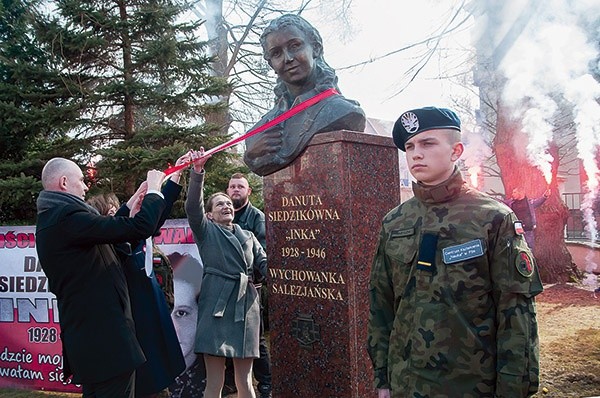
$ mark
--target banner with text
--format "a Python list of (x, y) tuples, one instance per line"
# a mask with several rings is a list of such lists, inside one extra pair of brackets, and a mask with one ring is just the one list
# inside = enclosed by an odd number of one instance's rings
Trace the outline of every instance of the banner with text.
[[(20, 388), (72, 392), (80, 392), (80, 387), (69, 383), (63, 376), (62, 350), (60, 340), (59, 314), (55, 296), (49, 291), (47, 278), (42, 270), (37, 257), (34, 226), (0, 227), (0, 388)], [(178, 254), (190, 256), (198, 260), (202, 272), (198, 251), (186, 219), (167, 220), (161, 231), (161, 235), (155, 238), (155, 243), (167, 255)]]

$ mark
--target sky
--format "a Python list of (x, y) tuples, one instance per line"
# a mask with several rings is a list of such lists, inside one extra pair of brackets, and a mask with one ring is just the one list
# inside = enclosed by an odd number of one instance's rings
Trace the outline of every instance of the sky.
[(434, 55), (412, 83), (399, 94), (408, 81), (404, 73), (414, 65), (426, 47), (421, 46), (354, 67), (347, 67), (371, 60), (426, 39), (440, 32), (451, 18), (461, 1), (449, 0), (429, 0), (409, 1), (387, 0), (353, 0), (348, 21), (332, 21), (324, 16), (328, 10), (316, 10), (314, 17), (310, 11), (305, 16), (321, 33), (324, 43), (325, 59), (336, 70), (339, 80), (339, 86), (344, 96), (359, 101), (368, 117), (394, 121), (406, 110), (427, 105), (452, 106), (452, 96), (462, 96), (467, 95), (464, 89), (438, 76), (466, 70), (467, 66), (457, 69), (456, 65), (463, 63), (472, 56), (470, 32), (467, 28), (473, 25), (472, 21), (467, 22), (464, 29), (451, 35), (444, 43), (443, 51)]
[[(487, 3), (501, 4), (498, 10), (486, 13), (492, 17), (468, 18), (461, 28), (450, 34), (443, 40), (439, 49), (409, 86), (405, 72), (413, 67), (427, 46), (420, 46), (379, 59), (383, 55), (426, 39), (439, 33), (463, 4), (463, 0), (352, 0), (348, 21), (331, 17), (328, 9), (319, 9), (303, 14), (320, 32), (323, 38), (326, 61), (337, 71), (340, 89), (345, 96), (359, 101), (368, 117), (394, 121), (405, 111), (417, 107), (432, 105), (456, 108), (455, 101), (468, 101), (472, 106), (472, 115), (461, 115), (462, 119), (473, 118), (478, 105), (478, 87), (471, 86), (475, 39), (489, 32), (495, 32), (494, 45), (499, 43), (527, 7), (534, 7), (527, 23), (507, 52), (499, 68), (507, 77), (506, 89), (500, 94), (506, 103), (514, 106), (514, 116), (522, 120), (524, 131), (530, 135), (528, 150), (531, 160), (549, 179), (551, 158), (546, 152), (553, 130), (552, 116), (561, 104), (554, 96), (558, 91), (567, 102), (574, 106), (577, 129), (578, 153), (590, 175), (598, 175), (592, 149), (600, 143), (600, 108), (595, 98), (600, 98), (600, 85), (589, 73), (589, 66), (595, 62), (597, 69), (600, 32), (587, 32), (591, 21), (600, 18), (600, 0), (507, 0), (499, 2), (472, 1), (478, 8)], [(524, 100), (531, 106), (525, 112), (521, 105)], [(466, 15), (463, 11), (455, 21), (463, 20)], [(371, 59), (378, 60), (349, 68)], [(599, 190), (597, 182), (590, 190)], [(595, 35), (595, 43), (589, 41)]]

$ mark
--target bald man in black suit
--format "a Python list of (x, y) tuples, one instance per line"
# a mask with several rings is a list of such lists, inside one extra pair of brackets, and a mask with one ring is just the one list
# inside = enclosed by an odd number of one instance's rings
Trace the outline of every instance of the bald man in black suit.
[(62, 340), (65, 378), (73, 374), (72, 383), (82, 384), (84, 397), (105, 398), (133, 398), (135, 393), (135, 368), (146, 360), (136, 338), (127, 285), (121, 264), (113, 248), (113, 244), (144, 239), (154, 233), (165, 206), (165, 202), (159, 190), (165, 173), (154, 170), (148, 172), (146, 186), (138, 191), (127, 204), (132, 209), (142, 197), (141, 209), (134, 218), (103, 216), (83, 201), (88, 190), (81, 170), (77, 164), (65, 158), (54, 158), (46, 163), (42, 172), (42, 182), (44, 190), (40, 192), (37, 202), (38, 215), (36, 233), (36, 246), (40, 263), (48, 279), (50, 289), (57, 297)]

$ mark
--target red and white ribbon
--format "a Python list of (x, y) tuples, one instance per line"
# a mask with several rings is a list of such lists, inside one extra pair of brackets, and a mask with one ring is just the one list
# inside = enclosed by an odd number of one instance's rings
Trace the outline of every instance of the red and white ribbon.
[[(204, 157), (208, 156), (221, 151), (239, 143), (250, 137), (266, 130), (286, 120), (302, 111), (326, 98), (338, 93), (334, 88), (330, 88), (300, 103), (268, 122), (248, 132), (243, 135), (230, 140), (209, 150), (204, 153)], [(195, 161), (190, 161), (183, 164), (169, 167), (164, 171), (165, 175), (169, 175), (187, 167)]]

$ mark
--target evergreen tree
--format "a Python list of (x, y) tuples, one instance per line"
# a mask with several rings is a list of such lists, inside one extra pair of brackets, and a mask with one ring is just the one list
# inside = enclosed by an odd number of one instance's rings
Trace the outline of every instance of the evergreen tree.
[[(95, 166), (95, 185), (102, 190), (114, 190), (123, 200), (133, 193), (138, 183), (144, 179), (146, 171), (152, 168), (163, 169), (188, 149), (202, 146), (209, 148), (224, 140), (224, 136), (210, 137), (208, 133), (216, 128), (203, 123), (206, 112), (223, 105), (210, 103), (210, 99), (227, 88), (225, 81), (211, 76), (208, 71), (210, 59), (205, 52), (206, 44), (197, 37), (199, 23), (177, 21), (187, 8), (183, 2), (164, 0), (130, 0), (102, 1), (59, 0), (55, 2), (56, 11), (49, 19), (43, 42), (53, 43), (53, 55), (62, 61), (65, 81), (72, 91), (81, 113), (72, 132), (75, 138), (85, 143), (80, 154), (81, 161)], [(214, 160), (209, 165), (218, 166), (220, 161)], [(227, 156), (219, 156), (222, 164)]]
[[(210, 59), (205, 52), (206, 43), (198, 39), (199, 24), (177, 20), (186, 10), (187, 4), (178, 1), (145, 0), (94, 1), (58, 0), (49, 4), (52, 11), (46, 11), (35, 32), (41, 57), (47, 57), (50, 71), (43, 82), (61, 81), (57, 95), (61, 98), (60, 107), (71, 112), (58, 114), (58, 125), (51, 131), (59, 136), (60, 151), (50, 151), (55, 156), (69, 157), (88, 168), (85, 173), (90, 179), (90, 194), (100, 191), (113, 191), (125, 201), (143, 179), (149, 168), (163, 169), (190, 148), (210, 148), (224, 141), (228, 137), (208, 134), (216, 127), (204, 123), (204, 115), (210, 110), (225, 106), (211, 99), (228, 88), (225, 80), (211, 76), (208, 70)], [(217, 154), (207, 167), (228, 173), (231, 154)], [(34, 184), (28, 195), (37, 194), (41, 167), (49, 155), (37, 160), (34, 172), (28, 177)], [(23, 123), (35, 134), (34, 123), (51, 126), (47, 119), (29, 114), (35, 121)], [(40, 142), (22, 142), (29, 150), (36, 150)], [(184, 216), (179, 202), (172, 216)], [(16, 44), (23, 46), (28, 40), (14, 36)], [(21, 3), (25, 9), (33, 5)], [(223, 188), (214, 185), (214, 191)]]
[(36, 39), (35, 27), (39, 17), (35, 11), (39, 1), (15, 0), (5, 0), (0, 3), (0, 160), (0, 221), (1, 225), (31, 223), (35, 220), (35, 199), (41, 188), (40, 177), (41, 168), (47, 159), (60, 155), (70, 157), (73, 153), (65, 134), (65, 120), (72, 119), (76, 114), (62, 88), (63, 84), (52, 71), (52, 61)]

